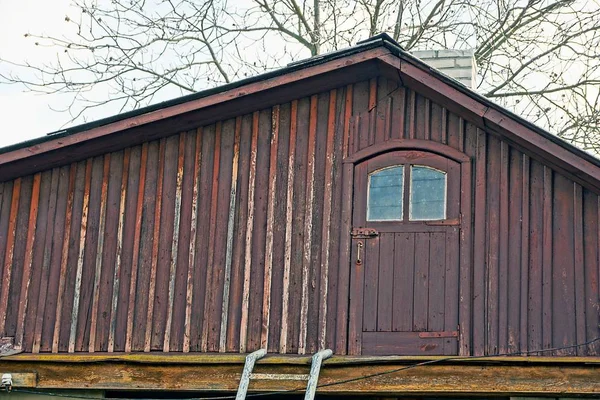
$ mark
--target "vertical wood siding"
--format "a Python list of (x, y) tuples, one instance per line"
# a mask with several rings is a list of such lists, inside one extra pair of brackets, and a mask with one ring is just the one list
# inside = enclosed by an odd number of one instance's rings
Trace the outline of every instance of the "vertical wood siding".
[[(473, 244), (468, 254), (460, 254), (461, 262), (472, 265), (472, 282), (446, 275), (446, 283), (470, 298), (472, 315), (459, 315), (471, 340), (459, 344), (462, 353), (476, 355), (533, 351), (585, 342), (599, 336), (600, 197), (541, 163), (534, 154), (526, 154), (494, 135), (484, 132), (426, 97), (383, 77), (303, 98), (176, 135), (0, 184), (0, 335), (11, 336), (29, 352), (115, 352), (119, 351), (210, 352), (249, 352), (265, 346), (271, 352), (307, 354), (328, 346), (340, 354), (347, 352), (349, 245), (347, 228), (351, 223), (351, 199), (342, 198), (345, 175), (342, 159), (366, 147), (392, 139), (425, 139), (449, 145), (473, 158), (471, 192)], [(600, 345), (540, 353), (544, 355), (600, 355)], [(383, 270), (373, 284), (380, 288), (393, 286)], [(378, 307), (400, 307), (395, 303)]]

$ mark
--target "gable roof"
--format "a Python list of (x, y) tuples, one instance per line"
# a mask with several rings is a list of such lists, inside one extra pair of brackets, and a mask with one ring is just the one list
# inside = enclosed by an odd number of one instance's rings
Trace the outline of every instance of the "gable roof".
[[(394, 77), (401, 80), (403, 84), (429, 97), (488, 131), (496, 134), (600, 194), (600, 160), (493, 102), (426, 64), (401, 48), (399, 44), (386, 34), (380, 34), (349, 48), (313, 57), (264, 74), (99, 120), (50, 133), (45, 136), (9, 146), (0, 149), (0, 181), (56, 166), (103, 152), (114, 150), (117, 142), (122, 147), (159, 137), (161, 133), (140, 135), (141, 129), (163, 122), (170, 122), (178, 132), (191, 128), (193, 117), (219, 107), (232, 102), (231, 109), (240, 114), (239, 100), (263, 94), (262, 100), (251, 102), (254, 108), (265, 106), (279, 99), (272, 95), (275, 90), (292, 92), (300, 90), (306, 80), (320, 80), (330, 85), (344, 83), (344, 78), (331, 81), (332, 74), (340, 75), (344, 71), (355, 80), (362, 74), (373, 74), (377, 66), (398, 72)], [(92, 144), (104, 141), (110, 141), (94, 150)], [(177, 132), (165, 132), (163, 126), (162, 136)], [(219, 117), (226, 116), (228, 112), (220, 112)], [(79, 157), (73, 157), (73, 151), (78, 151)]]

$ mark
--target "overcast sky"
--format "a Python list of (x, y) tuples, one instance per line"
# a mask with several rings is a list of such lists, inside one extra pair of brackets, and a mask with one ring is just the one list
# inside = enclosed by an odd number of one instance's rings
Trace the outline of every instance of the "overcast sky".
[[(54, 58), (56, 50), (36, 48), (31, 40), (26, 40), (24, 34), (30, 29), (35, 29), (36, 32), (59, 33), (64, 24), (64, 19), (69, 7), (69, 0), (0, 0), (0, 58), (16, 60), (29, 59), (32, 63)], [(0, 147), (36, 137), (58, 129), (69, 120), (68, 114), (58, 113), (51, 110), (51, 101), (60, 108), (59, 100), (55, 97), (23, 92), (25, 88), (20, 85), (12, 85), (0, 84)], [(7, 72), (8, 67), (4, 66), (1, 72)]]

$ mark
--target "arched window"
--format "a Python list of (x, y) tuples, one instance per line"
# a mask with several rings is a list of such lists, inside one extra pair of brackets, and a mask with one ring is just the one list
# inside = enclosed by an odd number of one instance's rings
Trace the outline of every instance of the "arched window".
[[(442, 220), (446, 218), (447, 180), (447, 172), (427, 165), (411, 164), (402, 164), (383, 167), (368, 174), (367, 201), (367, 221), (415, 221)], [(404, 204), (408, 204), (408, 214), (404, 208)]]

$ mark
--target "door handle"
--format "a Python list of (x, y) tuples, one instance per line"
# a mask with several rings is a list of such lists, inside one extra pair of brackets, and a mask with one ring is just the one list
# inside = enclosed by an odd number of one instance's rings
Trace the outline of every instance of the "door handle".
[(364, 245), (362, 241), (358, 241), (357, 244), (357, 258), (356, 263), (358, 264), (362, 264), (362, 258), (361, 251)]

